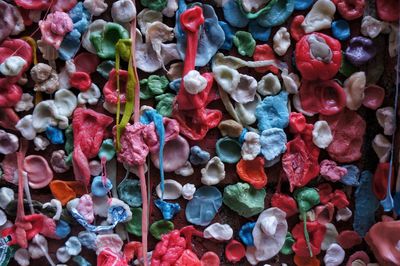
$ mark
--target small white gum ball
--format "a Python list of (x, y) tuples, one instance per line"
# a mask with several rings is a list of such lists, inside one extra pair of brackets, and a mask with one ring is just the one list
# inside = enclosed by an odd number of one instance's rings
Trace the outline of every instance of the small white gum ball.
[(313, 143), (318, 147), (324, 149), (328, 147), (333, 140), (333, 136), (330, 128), (328, 123), (324, 120), (320, 120), (315, 123), (314, 126), (312, 133), (313, 139)]
[(332, 1), (328, 0), (319, 0), (314, 3), (314, 5), (306, 16), (302, 24), (303, 30), (304, 28), (305, 33), (309, 33), (321, 30), (330, 28), (332, 23), (333, 17), (336, 11), (336, 6)]
[(196, 192), (196, 188), (194, 184), (188, 183), (182, 187), (182, 194), (183, 198), (187, 200), (191, 200), (192, 199), (195, 192)]
[[(172, 179), (167, 179), (165, 180), (164, 181), (164, 192), (163, 199), (168, 200), (174, 200), (179, 198), (182, 194), (182, 185), (178, 182)], [(156, 193), (159, 198), (163, 197), (162, 196), (161, 183), (157, 185), (156, 189)]]
[(268, 74), (262, 77), (257, 86), (257, 91), (260, 95), (264, 96), (275, 95), (279, 93), (281, 89), (281, 85), (278, 77), (272, 73), (268, 73)]
[(25, 139), (29, 140), (33, 140), (36, 136), (36, 131), (34, 127), (33, 126), (33, 116), (31, 115), (26, 115), (17, 122), (16, 126), (15, 126), (17, 130), (19, 130), (21, 134)]
[(5, 76), (18, 76), (23, 68), (26, 64), (27, 62), (22, 58), (18, 56), (9, 56), (4, 62), (0, 64), (0, 73), (4, 75)]
[(190, 70), (183, 78), (184, 86), (186, 91), (189, 93), (194, 95), (199, 93), (204, 90), (207, 86), (207, 79), (200, 75), (200, 73), (196, 70)]
[(346, 106), (351, 110), (357, 110), (362, 104), (365, 94), (364, 94), (366, 83), (366, 77), (365, 72), (361, 71), (359, 72), (353, 73), (349, 78), (345, 80), (344, 85), (344, 90), (346, 94)]
[(327, 250), (325, 255), (324, 258), (324, 262), (326, 266), (336, 266), (341, 265), (341, 264), (344, 260), (345, 256), (345, 252), (341, 246), (335, 243), (332, 243)]
[(233, 235), (233, 230), (229, 224), (226, 224), (214, 223), (210, 225), (204, 230), (204, 237), (208, 239), (210, 238), (221, 241), (227, 241), (231, 239)]
[(224, 164), (220, 159), (219, 157), (215, 156), (209, 160), (205, 167), (201, 169), (201, 173), (202, 177), (201, 178), (201, 182), (205, 185), (215, 185), (221, 182), (225, 177), (225, 169)]
[(119, 0), (115, 2), (114, 2), (111, 9), (111, 15), (114, 21), (120, 23), (127, 23), (133, 20), (136, 16), (136, 8), (132, 1), (130, 0)]
[(290, 46), (291, 42), (290, 38), (290, 34), (287, 29), (288, 28), (282, 27), (275, 33), (275, 34), (273, 38), (273, 48), (276, 54), (280, 55), (278, 56), (283, 56), (287, 51)]

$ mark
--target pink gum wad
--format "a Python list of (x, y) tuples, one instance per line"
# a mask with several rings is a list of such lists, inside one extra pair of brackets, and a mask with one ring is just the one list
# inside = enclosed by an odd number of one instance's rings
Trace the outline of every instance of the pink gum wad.
[[(125, 128), (122, 134), (120, 139), (121, 149), (118, 154), (118, 160), (119, 162), (127, 164), (131, 166), (144, 164), (147, 156), (149, 152), (154, 152), (158, 151), (159, 147), (159, 140), (157, 132), (153, 122), (147, 125), (136, 123), (132, 125), (128, 124)], [(177, 121), (173, 119), (167, 118), (163, 118), (163, 122), (165, 130), (165, 143), (178, 137), (179, 131), (179, 125)], [(115, 136), (116, 130), (114, 127), (113, 132)]]
[(169, 233), (164, 235), (163, 235), (161, 240), (156, 246), (153, 252), (152, 257), (151, 264), (152, 266), (173, 265), (181, 256), (186, 248), (186, 242), (185, 238), (180, 236), (179, 230), (174, 230)]
[[(158, 137), (154, 122), (151, 122), (146, 128), (143, 133), (144, 139), (149, 148), (151, 153), (157, 152), (159, 149), (159, 137)], [(177, 138), (179, 134), (179, 125), (177, 121), (176, 120), (164, 117), (163, 119), (163, 123), (165, 130), (165, 143), (169, 141)]]
[(74, 142), (73, 160), (74, 172), (76, 179), (83, 182), (88, 186), (90, 179), (90, 171), (88, 159), (95, 157), (98, 153), (107, 128), (114, 120), (110, 117), (89, 109), (77, 108), (74, 112), (72, 126), (73, 126)]
[(56, 12), (48, 14), (46, 20), (40, 21), (39, 25), (42, 35), (42, 40), (46, 43), (52, 46), (57, 49), (59, 48), (64, 37), (68, 32), (72, 31), (73, 27), (73, 23), (71, 19), (66, 12), (62, 12), (56, 11)]
[[(131, 124), (127, 124), (120, 139), (121, 148), (118, 154), (118, 161), (122, 163), (127, 164), (130, 166), (139, 165), (143, 165), (149, 152), (149, 148), (145, 143), (143, 137), (143, 132), (146, 127), (146, 125), (140, 123), (136, 123), (132, 125)], [(113, 130), (114, 138), (116, 133), (116, 127), (114, 127)]]
[(380, 265), (400, 265), (400, 252), (397, 247), (400, 236), (400, 221), (386, 221), (384, 222), (379, 222), (373, 225), (370, 229), (365, 237), (367, 243), (373, 252)]
[(331, 143), (328, 147), (327, 150), (332, 159), (338, 162), (343, 163), (355, 161), (361, 158), (361, 148), (363, 144), (363, 137), (365, 133), (366, 127), (366, 123), (361, 116), (359, 116), (356, 112), (346, 109), (340, 113), (336, 115), (330, 116), (321, 116), (321, 120), (327, 121), (331, 129), (333, 137), (333, 141)]
[(321, 175), (325, 177), (327, 179), (333, 182), (339, 181), (341, 178), (347, 174), (347, 169), (343, 167), (338, 166), (336, 163), (336, 162), (329, 160), (323, 160), (320, 165), (320, 171)]

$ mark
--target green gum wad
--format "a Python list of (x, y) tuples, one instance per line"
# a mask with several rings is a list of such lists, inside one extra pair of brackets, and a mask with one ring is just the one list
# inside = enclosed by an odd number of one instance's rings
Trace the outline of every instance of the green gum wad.
[(282, 254), (287, 255), (293, 254), (292, 245), (293, 245), (295, 241), (290, 232), (288, 232), (286, 236), (284, 244), (280, 251)]
[(318, 192), (313, 188), (304, 187), (299, 189), (294, 192), (294, 198), (296, 199), (300, 213), (305, 213), (308, 211), (320, 202), (320, 198)]
[(72, 164), (72, 153), (74, 148), (73, 143), (73, 130), (71, 125), (67, 127), (65, 131), (65, 139), (66, 137), (65, 145), (65, 149), (67, 156), (66, 161), (67, 165), (71, 166)]
[(130, 233), (136, 236), (140, 236), (143, 234), (141, 233), (142, 227), (141, 221), (142, 213), (142, 208), (131, 208), (132, 215), (132, 219), (127, 223), (125, 224), (126, 226), (126, 230)]
[(115, 152), (113, 140), (111, 139), (107, 139), (103, 141), (99, 151), (98, 156), (100, 158), (104, 157), (107, 161), (109, 161), (115, 156)]
[(253, 187), (247, 183), (240, 183), (230, 185), (225, 187), (223, 195), (223, 203), (236, 212), (240, 215), (247, 218), (258, 214), (264, 210), (264, 200), (266, 196), (266, 191), (263, 189), (258, 190)]
[(164, 93), (166, 94), (162, 94), (155, 97), (156, 101), (158, 101), (156, 108), (157, 112), (163, 116), (168, 117), (169, 117), (172, 115), (173, 103), (175, 96), (174, 94), (170, 93)]
[(168, 233), (174, 229), (174, 224), (170, 221), (164, 220), (160, 220), (155, 222), (150, 226), (149, 230), (152, 235), (157, 239), (160, 240), (162, 235)]
[(234, 45), (238, 48), (238, 52), (243, 56), (247, 56), (251, 57), (253, 54), (255, 49), (256, 43), (254, 39), (250, 33), (245, 31), (237, 31), (234, 37), (233, 36), (233, 41)]
[(105, 26), (102, 32), (93, 32), (89, 38), (97, 52), (98, 56), (103, 59), (114, 59), (116, 50), (116, 43), (121, 39), (128, 39), (129, 35), (128, 31), (122, 26), (116, 23), (109, 22)]
[(307, 245), (310, 253), (310, 257), (312, 257), (313, 256), (309, 238), (309, 234), (308, 234), (306, 222), (307, 220), (306, 212), (308, 211), (316, 205), (320, 203), (320, 197), (317, 190), (313, 188), (305, 187), (299, 189), (294, 192), (294, 197), (297, 202), (298, 207), (300, 214), (301, 215), (303, 219), (304, 229), (304, 233)]
[(140, 0), (140, 2), (143, 6), (147, 7), (152, 10), (158, 11), (162, 11), (166, 6), (167, 4), (167, 0)]
[(146, 79), (144, 79), (140, 80), (141, 91), (140, 92), (140, 98), (144, 100), (148, 99), (160, 94), (164, 93), (167, 88), (169, 83), (168, 79), (165, 76), (151, 75)]

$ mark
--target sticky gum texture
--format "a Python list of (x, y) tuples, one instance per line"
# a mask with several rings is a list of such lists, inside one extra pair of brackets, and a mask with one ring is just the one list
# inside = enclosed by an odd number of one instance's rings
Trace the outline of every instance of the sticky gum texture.
[[(361, 159), (351, 163), (356, 165), (361, 169), (365, 168), (374, 171), (378, 162), (373, 150), (365, 145), (372, 142), (375, 135), (382, 132), (382, 128), (376, 123), (374, 111), (361, 107), (357, 113), (367, 121), (367, 132), (364, 139), (364, 144), (361, 150), (363, 154)], [(221, 260), (221, 265), (232, 265), (225, 257), (225, 247), (229, 242), (221, 243), (198, 237), (192, 237), (193, 249), (199, 259), (207, 251), (214, 251)], [(239, 216), (223, 204), (212, 222), (228, 223), (234, 231), (234, 239), (239, 240), (237, 233), (242, 225), (249, 221), (249, 219)], [(281, 165), (277, 164), (267, 169), (268, 180), (267, 187), (267, 195), (265, 199), (265, 207), (270, 207), (271, 198), (279, 184), (282, 173)], [(215, 148), (216, 141), (222, 137), (218, 128), (212, 128), (204, 139), (196, 141), (188, 140), (190, 147), (197, 145), (211, 154), (211, 158), (216, 155)], [(189, 177), (182, 177), (172, 173), (167, 173), (165, 178), (171, 178), (183, 184), (191, 182), (198, 188), (202, 185), (200, 169), (205, 165), (193, 166), (194, 174)], [(226, 177), (217, 186), (222, 193), (225, 186), (239, 182), (243, 182), (236, 173), (236, 164), (225, 164)], [(188, 225), (185, 216), (185, 209), (188, 201), (182, 198), (172, 202), (178, 202), (182, 209), (172, 220), (176, 230)], [(32, 198), (43, 203), (51, 200), (53, 196), (48, 188), (35, 190), (31, 189)], [(272, 37), (281, 26), (285, 26), (290, 32), (290, 23), (296, 15), (306, 15), (309, 10), (303, 11), (295, 11), (284, 24), (272, 28), (270, 37), (267, 43), (272, 49)], [(289, 73), (293, 72), (295, 63), (292, 56), (296, 42), (291, 38), (292, 43), (285, 55), (277, 58), (287, 63), (289, 67)], [(150, 216), (149, 225), (162, 219), (162, 215), (152, 202), (158, 198), (155, 194), (151, 192), (150, 207)], [(292, 266), (298, 259), (294, 259), (295, 254), (289, 255), (279, 254), (279, 258), (275, 257), (263, 263), (285, 263)], [(377, 261), (365, 241), (360, 244), (350, 251), (346, 250), (344, 265), (355, 250), (367, 250), (372, 263)], [(150, 171), (151, 179), (148, 185), (153, 192), (159, 183), (159, 171), (151, 164)], [(66, 239), (60, 240), (48, 239), (50, 255), (55, 259), (55, 251), (65, 243)], [(385, 71), (381, 79), (377, 84), (383, 88), (389, 87), (388, 83), (392, 82), (393, 71)], [(240, 68), (240, 73), (252, 76), (258, 81), (267, 73), (257, 73), (252, 68)], [(361, 18), (349, 22), (351, 30), (351, 37), (359, 36)], [(222, 110), (222, 121), (231, 118), (220, 101), (216, 101), (211, 104), (212, 109)], [(80, 255), (92, 263), (92, 265), (96, 265), (96, 256), (94, 251), (84, 249)], [(96, 72), (91, 74), (91, 79), (101, 90), (107, 81)], [(74, 180), (72, 166), (69, 171), (62, 173), (54, 173), (56, 178), (62, 180)], [(353, 230), (352, 222), (340, 223), (333, 221), (338, 231)], [(41, 151), (41, 155), (49, 162), (53, 151), (60, 149), (51, 144), (45, 151)], [(104, 100), (103, 96), (97, 105), (88, 107), (98, 112), (113, 117), (116, 117), (105, 111), (102, 106)], [(299, 221), (297, 214), (288, 218), (288, 227), (290, 232)], [(121, 182), (125, 175), (125, 169), (118, 163), (117, 174), (117, 183)], [(113, 1), (108, 1), (108, 10), (99, 17), (108, 21), (112, 21), (109, 12)], [(148, 250), (153, 250), (158, 241), (149, 234), (149, 243)], [(175, 20), (164, 16), (162, 21), (172, 28), (175, 24)], [(282, 193), (293, 196), (289, 191), (288, 183), (281, 183)], [(28, 35), (33, 32), (37, 24), (33, 22), (33, 26), (28, 26), (23, 35)], [(76, 236), (83, 228), (79, 226), (73, 226), (71, 234)], [(31, 262), (40, 265), (47, 265), (46, 259), (42, 258), (38, 260), (31, 260)], [(151, 99), (142, 101), (140, 105), (148, 105), (155, 106), (155, 101)], [(225, 22), (221, 8), (215, 8), (218, 18)], [(381, 107), (391, 106), (390, 97), (386, 96)], [(392, 70), (395, 64), (389, 59), (385, 64), (385, 68)], [(329, 158), (327, 152), (322, 151), (318, 161)], [(104, 139), (112, 137), (111, 127), (107, 128)], [(136, 4), (137, 14), (144, 8), (138, 0)], [(238, 57), (237, 48), (233, 46), (229, 53)], [(130, 241), (141, 241), (141, 238), (130, 234)], [(307, 118), (307, 122), (313, 124), (319, 116), (317, 115), (312, 118)], [(33, 149), (34, 145), (30, 145), (27, 155), (36, 154)], [(139, 71), (140, 79), (147, 78), (149, 74)], [(209, 67), (200, 68), (200, 73), (211, 72)], [(317, 257), (322, 263), (325, 252), (321, 251)], [(353, 187), (350, 207), (353, 211), (354, 193)], [(335, 77), (343, 82), (346, 78), (338, 73)], [(286, 131), (289, 141), (294, 137), (286, 127)], [(334, 183), (334, 189), (342, 188), (341, 183)], [(332, 37), (330, 29), (321, 32)], [(0, 180), (0, 186), (8, 186), (4, 180)], [(341, 42), (343, 51), (347, 46), (347, 42)], [(341, 17), (336, 10), (334, 21)], [(249, 265), (245, 258), (240, 261), (244, 265)], [(165, 74), (160, 70), (152, 74), (161, 75)], [(1, 123), (4, 115), (2, 108), (0, 113)], [(13, 259), (9, 265), (17, 265)], [(250, 220), (256, 221), (257, 216), (253, 216)], [(8, 109), (7, 115), (14, 116)], [(87, 50), (81, 48), (78, 54)], [(0, 162), (5, 157), (0, 154)], [(380, 52), (387, 51), (384, 46)], [(257, 45), (266, 43), (257, 41)], [(201, 230), (205, 228), (195, 226)], [(58, 73), (61, 68), (57, 68)], [(23, 117), (19, 112), (19, 117)], [(215, 79), (214, 85), (216, 89)], [(373, 233), (369, 237), (373, 237)]]

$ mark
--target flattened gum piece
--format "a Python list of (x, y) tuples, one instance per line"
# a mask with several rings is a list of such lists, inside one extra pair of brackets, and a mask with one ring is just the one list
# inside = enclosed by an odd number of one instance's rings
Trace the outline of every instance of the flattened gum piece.
[(264, 167), (264, 158), (262, 157), (257, 157), (253, 160), (244, 160), (242, 159), (237, 163), (236, 168), (237, 173), (242, 180), (251, 184), (254, 188), (259, 189), (264, 188), (267, 183), (267, 175), (265, 174)]
[(42, 188), (47, 186), (53, 178), (53, 173), (50, 167), (45, 158), (39, 155), (30, 155), (25, 158), (24, 163), (24, 169), (27, 173), (29, 185), (32, 188), (37, 189)]
[(366, 123), (363, 118), (353, 111), (346, 109), (344, 111), (336, 115), (332, 116), (322, 116), (321, 119), (327, 121), (332, 131), (333, 140), (327, 149), (328, 153), (335, 161), (343, 163), (346, 162), (351, 162), (357, 160), (361, 158), (361, 148), (363, 144), (363, 137), (365, 133)]
[(400, 265), (400, 250), (398, 249), (400, 236), (400, 221), (393, 221), (391, 222), (379, 222), (373, 225), (365, 237), (366, 242), (372, 250), (374, 254), (380, 265)]
[(82, 183), (78, 181), (67, 181), (55, 180), (50, 183), (50, 189), (54, 197), (58, 199), (62, 204), (64, 206), (71, 200), (86, 193), (86, 189), (83, 183)]
[(376, 85), (371, 85), (366, 88), (364, 92), (365, 94), (362, 104), (366, 107), (370, 109), (375, 110), (381, 106), (383, 102), (385, 94), (385, 90), (381, 87)]

